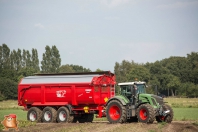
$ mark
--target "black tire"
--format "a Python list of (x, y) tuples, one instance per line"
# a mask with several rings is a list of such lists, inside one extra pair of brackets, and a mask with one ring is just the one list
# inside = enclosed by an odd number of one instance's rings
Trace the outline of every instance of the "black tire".
[(127, 121), (126, 107), (122, 105), (119, 101), (115, 100), (110, 101), (107, 105), (106, 112), (107, 118), (110, 123), (123, 123)]
[(155, 112), (153, 108), (150, 104), (143, 104), (139, 106), (137, 110), (137, 113), (138, 121), (144, 123), (153, 123), (155, 119)]
[(173, 110), (169, 105), (165, 104), (163, 106), (163, 110), (166, 111), (166, 110), (170, 110), (169, 114), (168, 114), (165, 116), (157, 116), (156, 119), (157, 122), (162, 122), (171, 123), (173, 119), (174, 114)]
[(60, 123), (64, 122), (68, 122), (70, 117), (69, 114), (70, 116), (69, 111), (66, 107), (60, 107), (57, 112), (57, 122)]
[(53, 107), (46, 107), (43, 109), (42, 118), (42, 122), (49, 123), (56, 122), (57, 114), (56, 108), (55, 110)]
[(94, 117), (94, 114), (84, 114), (80, 117), (78, 117), (78, 121), (79, 123), (92, 122)]
[(39, 108), (35, 107), (33, 107), (29, 109), (27, 115), (27, 120), (29, 120), (33, 122), (41, 122), (42, 112)]

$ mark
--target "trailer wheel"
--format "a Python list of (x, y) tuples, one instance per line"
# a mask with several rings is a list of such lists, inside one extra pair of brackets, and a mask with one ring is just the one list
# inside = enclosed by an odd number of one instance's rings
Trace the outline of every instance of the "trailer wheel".
[(80, 117), (78, 117), (78, 121), (79, 123), (92, 122), (94, 117), (94, 114), (84, 114)]
[(142, 104), (142, 106), (141, 104), (137, 110), (137, 114), (138, 120), (139, 122), (148, 123), (153, 123), (155, 119), (155, 112), (153, 108), (150, 104)]
[(113, 100), (109, 102), (107, 106), (106, 112), (107, 118), (110, 123), (116, 123), (120, 122), (118, 123), (123, 123), (127, 121), (126, 112), (126, 107), (122, 105), (119, 101), (115, 100)]
[(57, 112), (54, 108), (50, 107), (45, 107), (43, 110), (42, 117), (42, 121), (46, 123), (56, 122), (57, 114)]
[(57, 122), (67, 122), (69, 119), (69, 112), (67, 108), (65, 107), (60, 107), (57, 112)]
[(174, 114), (172, 109), (169, 105), (165, 104), (164, 106), (163, 104), (163, 109), (164, 111), (169, 110), (170, 110), (169, 114), (168, 114), (165, 116), (157, 116), (156, 118), (157, 122), (162, 122), (171, 123), (173, 118), (173, 116)]
[(35, 121), (36, 122), (41, 122), (42, 111), (38, 108), (37, 107), (33, 107), (29, 109), (27, 115), (27, 120), (29, 120), (33, 122)]

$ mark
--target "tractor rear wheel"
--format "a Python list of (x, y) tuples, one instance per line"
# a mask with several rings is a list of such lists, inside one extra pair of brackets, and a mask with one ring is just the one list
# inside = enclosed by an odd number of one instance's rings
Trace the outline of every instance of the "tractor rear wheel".
[(42, 120), (43, 122), (47, 123), (56, 122), (57, 115), (57, 111), (52, 107), (46, 107), (43, 109)]
[(139, 122), (148, 123), (153, 123), (155, 119), (155, 112), (153, 108), (150, 104), (142, 104), (142, 106), (141, 104), (137, 110), (137, 114), (138, 120)]
[(29, 120), (33, 122), (35, 121), (36, 122), (41, 122), (42, 111), (38, 108), (37, 107), (33, 107), (29, 109), (27, 115), (27, 120)]
[(127, 121), (126, 108), (126, 107), (122, 105), (119, 101), (115, 100), (113, 100), (109, 102), (107, 106), (106, 111), (107, 118), (110, 123), (123, 123)]
[(174, 112), (173, 114), (173, 110), (169, 105), (165, 104), (162, 106), (164, 111), (170, 110), (170, 112), (165, 116), (157, 116), (156, 118), (157, 122), (162, 122), (171, 123), (173, 118)]
[(69, 119), (69, 112), (67, 108), (65, 107), (60, 107), (57, 112), (57, 122), (67, 122)]

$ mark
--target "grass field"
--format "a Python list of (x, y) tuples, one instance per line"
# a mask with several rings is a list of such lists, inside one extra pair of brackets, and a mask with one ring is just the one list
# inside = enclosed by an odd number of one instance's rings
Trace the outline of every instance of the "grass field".
[(190, 120), (194, 120), (198, 121), (198, 108), (173, 108), (174, 114), (174, 119), (172, 120), (179, 120), (182, 121), (180, 120), (185, 121)]
[(174, 108), (198, 108), (198, 98), (164, 98), (165, 103), (166, 102), (168, 102), (169, 105)]
[(4, 101), (0, 101), (0, 110), (5, 109), (23, 109), (23, 107), (19, 106), (18, 107), (18, 103), (17, 100), (8, 100)]

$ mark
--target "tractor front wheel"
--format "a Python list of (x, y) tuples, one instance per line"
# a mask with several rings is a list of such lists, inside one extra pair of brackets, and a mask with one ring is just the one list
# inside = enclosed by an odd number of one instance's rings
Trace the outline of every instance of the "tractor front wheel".
[(107, 106), (106, 111), (107, 118), (110, 123), (123, 123), (127, 121), (126, 111), (126, 107), (122, 105), (119, 101), (115, 100), (113, 100), (109, 102)]
[(155, 119), (155, 112), (153, 108), (150, 104), (142, 104), (142, 106), (141, 104), (137, 110), (137, 114), (138, 120), (139, 122), (148, 123), (153, 123)]
[(157, 116), (156, 118), (157, 122), (162, 122), (171, 123), (173, 118), (174, 112), (173, 114), (173, 109), (168, 105), (166, 104), (162, 106), (164, 111), (170, 110), (170, 112), (165, 116)]

